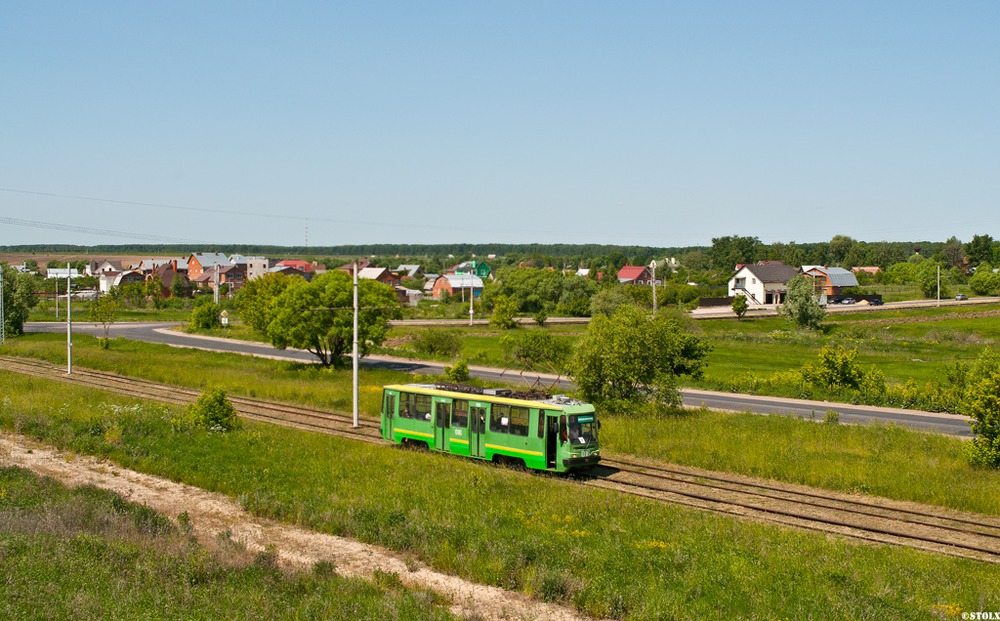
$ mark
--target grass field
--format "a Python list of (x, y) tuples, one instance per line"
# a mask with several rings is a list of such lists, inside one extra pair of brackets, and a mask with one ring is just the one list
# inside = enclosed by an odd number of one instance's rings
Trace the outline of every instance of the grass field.
[[(887, 427), (820, 425), (787, 417), (725, 414), (698, 410), (660, 418), (636, 419), (617, 417), (609, 412), (598, 412), (604, 421), (603, 440), (606, 450), (684, 464), (848, 491), (858, 491), (1000, 515), (1000, 473), (973, 469), (962, 460), (962, 440)], [(230, 393), (312, 406), (344, 413), (351, 412), (350, 370), (326, 370), (311, 366), (115, 339), (109, 351), (100, 349), (94, 338), (80, 337), (74, 347), (75, 365), (198, 389), (220, 387)], [(38, 334), (11, 340), (0, 352), (36, 357), (65, 365), (65, 339), (58, 335)], [(364, 369), (360, 372), (360, 413), (373, 419), (378, 416), (382, 385), (413, 381), (413, 376), (402, 373)]]
[(433, 593), (404, 589), (393, 574), (374, 582), (339, 577), (331, 564), (317, 564), (312, 571), (290, 572), (277, 569), (273, 553), (251, 554), (234, 542), (209, 550), (197, 544), (171, 521), (147, 508), (123, 500), (120, 496), (92, 488), (69, 489), (20, 469), (0, 467), (0, 560), (5, 578), (0, 582), (0, 617), (7, 619), (306, 619), (453, 619)]
[(142, 403), (63, 384), (0, 372), (0, 424), (63, 447), (104, 456), (122, 465), (230, 495), (254, 513), (393, 548), (436, 567), (475, 581), (517, 590), (542, 599), (570, 604), (592, 615), (628, 619), (695, 618), (893, 618), (936, 619), (945, 611), (991, 610), (1000, 573), (997, 566), (896, 548), (856, 544), (813, 534), (733, 519), (577, 486), (560, 478), (523, 473), (429, 453), (365, 445), (324, 436), (251, 423), (236, 433), (172, 432), (168, 420), (173, 408)]

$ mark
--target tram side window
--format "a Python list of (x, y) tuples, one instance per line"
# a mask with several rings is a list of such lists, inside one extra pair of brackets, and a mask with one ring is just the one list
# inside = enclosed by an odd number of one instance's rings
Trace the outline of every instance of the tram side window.
[(416, 395), (404, 393), (400, 395), (400, 407), (399, 414), (400, 418), (406, 418), (410, 419), (415, 418), (415, 399)]
[(415, 399), (415, 418), (422, 420), (430, 420), (432, 399), (429, 395), (414, 395)]
[(509, 431), (510, 417), (510, 406), (502, 404), (494, 404), (492, 408), (490, 419), (490, 432), (506, 433)]
[(544, 410), (538, 410), (537, 429), (537, 437), (542, 438), (544, 437), (546, 421), (546, 414)]
[(453, 403), (453, 408), (451, 421), (452, 427), (466, 428), (468, 422), (469, 406), (467, 400), (455, 400)]
[(528, 435), (529, 415), (529, 409), (525, 407), (515, 406), (510, 408), (511, 412), (510, 417), (510, 434), (525, 437)]

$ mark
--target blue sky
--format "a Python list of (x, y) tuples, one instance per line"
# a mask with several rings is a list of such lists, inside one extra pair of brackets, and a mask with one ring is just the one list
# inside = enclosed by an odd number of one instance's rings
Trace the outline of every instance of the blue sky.
[(708, 245), (714, 236), (755, 235), (766, 241), (823, 241), (839, 233), (870, 241), (939, 240), (1000, 231), (1000, 2), (600, 2), (578, 1), (424, 2), (64, 2), (0, 0), (0, 244), (56, 243), (99, 244), (159, 241), (327, 245), (357, 243), (589, 243), (662, 246)]

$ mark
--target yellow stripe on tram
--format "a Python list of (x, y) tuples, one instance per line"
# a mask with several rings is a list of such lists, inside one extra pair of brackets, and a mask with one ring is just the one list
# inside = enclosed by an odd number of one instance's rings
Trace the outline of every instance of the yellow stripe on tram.
[(470, 441), (466, 440), (458, 439), (454, 438), (450, 438), (449, 441), (453, 443), (468, 445)]
[(416, 437), (433, 439), (435, 435), (420, 432), (401, 429), (394, 430), (401, 435), (406, 435)]
[(531, 451), (502, 446), (498, 445), (486, 444), (485, 447), (496, 450), (508, 451), (532, 456), (541, 456), (544, 455), (540, 452)]

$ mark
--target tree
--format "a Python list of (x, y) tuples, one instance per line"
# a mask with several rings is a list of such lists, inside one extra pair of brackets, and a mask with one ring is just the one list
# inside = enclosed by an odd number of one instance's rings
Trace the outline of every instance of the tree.
[(6, 335), (15, 336), (23, 333), (23, 326), (31, 309), (36, 305), (37, 301), (35, 294), (35, 279), (31, 274), (20, 273), (4, 264), (0, 264), (0, 270), (3, 270), (2, 276), (3, 296), (3, 321)]
[(997, 295), (1000, 291), (1000, 274), (994, 273), (992, 266), (988, 263), (981, 263), (978, 267), (968, 283), (973, 292), (979, 295)]
[(188, 330), (208, 330), (222, 328), (221, 315), (221, 306), (217, 305), (209, 298), (201, 298), (192, 311), (188, 326)]
[[(915, 275), (917, 283), (925, 298), (935, 298), (938, 294), (938, 287), (939, 279), (938, 274), (939, 264), (932, 260), (927, 259), (917, 266)], [(950, 295), (947, 285), (946, 278), (942, 277), (940, 280), (940, 296), (945, 297)]]
[(103, 338), (100, 339), (101, 346), (106, 349), (109, 345), (109, 335), (110, 329), (116, 319), (119, 308), (119, 302), (114, 296), (108, 295), (103, 295), (92, 302), (89, 311), (89, 320), (103, 325)]
[(502, 295), (495, 298), (493, 304), (493, 312), (489, 321), (491, 326), (501, 329), (507, 330), (516, 328), (517, 324), (514, 317), (518, 307), (517, 301), (512, 298)]
[(749, 305), (746, 297), (742, 295), (736, 295), (733, 300), (731, 306), (739, 321), (744, 316), (748, 309)]
[(987, 348), (982, 353), (968, 378), (964, 398), (960, 401), (959, 412), (973, 419), (970, 423), (974, 437), (967, 447), (967, 455), (972, 465), (995, 468), (1000, 467), (1000, 355)]
[(602, 289), (591, 298), (590, 305), (590, 313), (593, 318), (599, 315), (610, 316), (616, 312), (618, 308), (624, 305), (634, 305), (634, 300), (625, 289), (623, 286), (616, 286)]
[(714, 268), (730, 273), (735, 270), (737, 264), (753, 263), (758, 260), (765, 250), (763, 245), (759, 238), (746, 236), (726, 236), (712, 239), (712, 246), (709, 252)]
[(598, 315), (593, 318), (585, 335), (581, 338), (571, 364), (575, 381), (587, 399), (601, 405), (626, 410), (632, 409), (642, 401), (645, 395), (651, 393), (658, 405), (676, 404), (678, 396), (675, 386), (676, 378), (681, 375), (700, 377), (710, 345), (701, 339), (686, 332), (679, 321), (667, 314), (661, 314), (651, 319), (644, 310), (632, 305), (625, 305), (618, 308), (612, 316)]
[[(275, 300), (276, 311), (267, 331), (272, 344), (279, 349), (294, 347), (307, 350), (318, 358), (323, 366), (340, 365), (342, 356), (351, 351), (353, 339), (353, 287), (351, 274), (338, 270), (328, 272), (315, 278), (311, 282), (295, 279)], [(359, 282), (358, 295), (360, 309), (358, 313), (359, 355), (363, 356), (383, 342), (389, 327), (388, 320), (400, 315), (399, 304), (393, 288), (378, 281), (363, 279)]]
[(962, 267), (965, 257), (963, 246), (960, 240), (956, 237), (952, 236), (947, 241), (942, 251), (942, 256), (949, 267)]
[(504, 355), (509, 361), (522, 364), (532, 371), (540, 368), (559, 371), (568, 359), (570, 351), (569, 344), (564, 340), (556, 337), (546, 331), (540, 330), (529, 330), (513, 335), (507, 335), (501, 338), (500, 345)]
[(179, 298), (189, 297), (190, 293), (190, 284), (185, 275), (179, 273), (174, 275), (170, 290), (172, 297)]
[(820, 306), (813, 293), (813, 285), (810, 279), (801, 275), (792, 278), (788, 283), (785, 303), (780, 308), (780, 313), (790, 319), (801, 328), (818, 329), (825, 315), (824, 309)]
[(969, 243), (965, 244), (965, 254), (968, 258), (971, 265), (978, 265), (984, 262), (994, 263), (995, 259), (995, 243), (993, 239), (990, 235), (975, 235)]
[(275, 301), (291, 284), (295, 278), (300, 277), (278, 273), (274, 273), (247, 281), (237, 294), (234, 303), (242, 322), (261, 335), (267, 335), (267, 331), (276, 311)]

